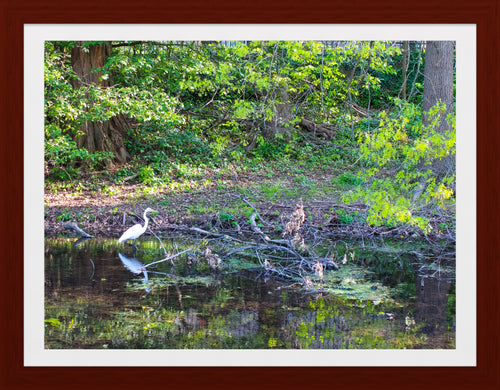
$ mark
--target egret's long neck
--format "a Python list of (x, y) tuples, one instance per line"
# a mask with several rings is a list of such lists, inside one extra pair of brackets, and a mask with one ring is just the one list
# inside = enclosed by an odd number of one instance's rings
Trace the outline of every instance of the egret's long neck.
[(144, 225), (144, 232), (147, 229), (148, 225), (149, 218), (148, 217), (146, 213), (144, 213), (145, 224)]

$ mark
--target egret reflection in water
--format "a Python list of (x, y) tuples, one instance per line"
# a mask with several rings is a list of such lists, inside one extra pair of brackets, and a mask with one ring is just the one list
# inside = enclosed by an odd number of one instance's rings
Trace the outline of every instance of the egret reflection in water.
[[(127, 257), (120, 253), (117, 253), (123, 265), (131, 272), (136, 275), (140, 275), (142, 273), (144, 276), (143, 284), (146, 286), (148, 279), (148, 271), (143, 263), (134, 258)], [(146, 287), (145, 290), (148, 294), (151, 290), (151, 288)]]

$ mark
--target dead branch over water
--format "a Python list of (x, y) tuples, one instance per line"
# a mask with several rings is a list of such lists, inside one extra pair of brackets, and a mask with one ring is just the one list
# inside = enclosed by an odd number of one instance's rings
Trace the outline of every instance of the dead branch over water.
[[(288, 206), (289, 213), (272, 222), (265, 221), (261, 212), (246, 200), (242, 199), (253, 210), (247, 220), (234, 220), (230, 225), (217, 214), (211, 227), (207, 230), (199, 227), (175, 224), (169, 224), (168, 228), (154, 229), (154, 226), (165, 226), (161, 215), (153, 216), (153, 230), (148, 230), (159, 242), (165, 254), (164, 258), (148, 264), (144, 268), (164, 262), (175, 263), (183, 254), (196, 261), (204, 261), (215, 271), (230, 269), (231, 260), (238, 257), (247, 259), (260, 267), (265, 275), (276, 278), (294, 281), (308, 288), (314, 284), (311, 278), (316, 281), (322, 281), (326, 270), (337, 270), (349, 261), (355, 261), (355, 254), (347, 242), (357, 241), (361, 249), (374, 253), (370, 256), (387, 255), (386, 251), (391, 251), (390, 256), (394, 259), (403, 256), (410, 256), (421, 262), (453, 262), (455, 258), (454, 243), (454, 233), (450, 232), (439, 235), (423, 235), (404, 226), (389, 229), (382, 227), (368, 227), (363, 223), (356, 220), (347, 225), (341, 224), (335, 214), (322, 225), (315, 225), (307, 218), (302, 200), (298, 200), (294, 206)], [(170, 236), (176, 237), (180, 234), (195, 239), (195, 246), (180, 252), (169, 253), (161, 239)], [(402, 250), (395, 254), (384, 242), (393, 239), (426, 243), (406, 251)], [(366, 209), (366, 205), (352, 205), (348, 207), (361, 211)], [(370, 260), (356, 257), (356, 261), (363, 263)], [(328, 209), (337, 207), (328, 203)]]
[[(211, 269), (218, 271), (230, 268), (232, 258), (243, 257), (259, 265), (265, 275), (301, 284), (310, 289), (317, 282), (321, 282), (327, 270), (338, 270), (342, 265), (355, 261), (355, 251), (348, 242), (343, 240), (339, 232), (327, 231), (321, 227), (307, 224), (303, 204), (301, 200), (296, 203), (295, 208), (287, 218), (282, 217), (281, 238), (276, 237), (276, 225), (257, 223), (262, 220), (257, 210), (250, 215), (246, 231), (239, 224), (230, 229), (225, 229), (220, 225), (207, 230), (196, 227), (175, 227), (175, 231), (196, 236), (199, 243), (196, 247), (164, 258), (149, 265), (165, 261), (173, 262), (174, 258), (188, 252), (199, 260), (207, 261)], [(448, 241), (427, 236), (424, 241), (419, 237), (413, 237), (411, 232), (403, 228), (395, 228), (390, 230), (372, 229), (369, 233), (359, 228), (357, 239), (365, 251), (375, 258), (388, 255), (395, 261), (404, 256), (409, 256), (423, 262), (428, 261), (441, 263), (455, 261), (455, 252)], [(423, 249), (401, 250), (397, 251), (385, 245), (385, 241), (393, 237), (418, 240), (429, 243)], [(370, 259), (356, 259), (362, 263), (370, 262)], [(334, 244), (329, 248), (325, 248), (325, 241)], [(224, 241), (224, 245), (215, 245), (220, 241)], [(336, 249), (337, 244), (340, 249)]]

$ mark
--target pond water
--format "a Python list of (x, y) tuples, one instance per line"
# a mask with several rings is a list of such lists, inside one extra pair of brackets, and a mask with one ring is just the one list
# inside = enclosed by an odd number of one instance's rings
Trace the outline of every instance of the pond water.
[[(93, 239), (75, 243), (75, 239), (60, 238), (45, 240), (45, 349), (257, 349), (279, 348), (284, 349), (380, 349), (417, 348), (432, 349), (455, 348), (455, 304), (454, 279), (444, 270), (418, 264), (401, 256), (394, 263), (394, 254), (388, 254), (389, 261), (377, 254), (378, 262), (363, 261), (367, 251), (358, 250), (357, 261), (351, 261), (339, 269), (327, 269), (322, 280), (312, 278), (313, 286), (305, 286), (301, 281), (276, 278), (260, 266), (241, 257), (224, 259), (225, 267), (214, 272), (202, 258), (195, 258), (188, 252), (169, 261), (142, 268), (146, 264), (165, 258), (165, 251), (180, 253), (187, 247), (185, 243), (170, 241), (166, 248), (153, 241), (141, 241), (138, 250), (118, 244), (116, 240)], [(397, 267), (388, 267), (389, 262)]]

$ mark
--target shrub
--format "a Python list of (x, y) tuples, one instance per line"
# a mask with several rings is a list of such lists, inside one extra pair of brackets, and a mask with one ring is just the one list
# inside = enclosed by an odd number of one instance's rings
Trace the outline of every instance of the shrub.
[(358, 174), (366, 184), (351, 191), (343, 196), (343, 202), (353, 202), (361, 200), (370, 206), (367, 216), (367, 222), (376, 225), (388, 224), (393, 225), (402, 223), (418, 227), (428, 234), (430, 228), (427, 217), (413, 215), (415, 206), (413, 196), (417, 184), (424, 183), (426, 188), (422, 198), (426, 205), (444, 206), (444, 201), (453, 195), (451, 187), (456, 179), (454, 174), (441, 177), (431, 169), (435, 161), (455, 154), (455, 120), (453, 115), (445, 119), (450, 123), (450, 129), (445, 132), (437, 132), (442, 119), (440, 114), (447, 111), (445, 105), (439, 103), (429, 111), (430, 125), (424, 126), (421, 121), (422, 114), (414, 105), (397, 100), (402, 114), (392, 117), (385, 112), (380, 113), (380, 126), (372, 133), (364, 133), (359, 137), (360, 155), (368, 168)]

